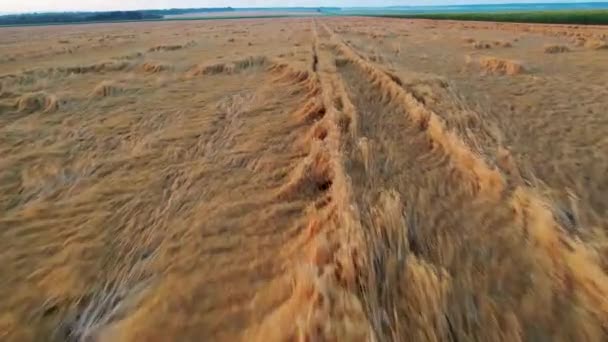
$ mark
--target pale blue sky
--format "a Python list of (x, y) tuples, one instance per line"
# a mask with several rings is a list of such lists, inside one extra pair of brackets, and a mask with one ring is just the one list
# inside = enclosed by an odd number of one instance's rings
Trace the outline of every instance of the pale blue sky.
[[(44, 11), (109, 10), (125, 10), (155, 8), (198, 7), (223, 7), (227, 6), (238, 7), (258, 7), (325, 6), (341, 6), (345, 7), (356, 6), (383, 6), (406, 5), (433, 5), (475, 3), (492, 3), (553, 2), (566, 2), (557, 0), (497, 0), (414, 0), (410, 1), (388, 0), (383, 1), (367, 0), (257, 0), (251, 1), (241, 0), (117, 0), (0, 0), (0, 13)], [(585, 2), (593, 2), (593, 0), (588, 0)]]

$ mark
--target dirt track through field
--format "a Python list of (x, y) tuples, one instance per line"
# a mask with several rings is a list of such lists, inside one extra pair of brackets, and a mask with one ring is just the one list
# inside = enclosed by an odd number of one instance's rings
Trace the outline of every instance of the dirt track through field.
[[(378, 19), (306, 19), (225, 21), (221, 24), (140, 24), (133, 37), (114, 36), (109, 28), (96, 40), (99, 28), (46, 34), (79, 40), (77, 52), (58, 53), (57, 65), (28, 66), (1, 76), (0, 101), (0, 257), (0, 339), (78, 341), (255, 340), (259, 341), (392, 340), (509, 340), (552, 339), (601, 341), (608, 336), (608, 292), (605, 202), (579, 182), (572, 190), (557, 176), (550, 185), (557, 193), (579, 191), (584, 209), (564, 208), (526, 170), (518, 136), (502, 132), (504, 119), (470, 106), (451, 89), (475, 77), (453, 73), (460, 84), (420, 73), (429, 58), (412, 61), (417, 41), (388, 46), (384, 41), (398, 36), (400, 27)], [(516, 62), (501, 56), (478, 62), (499, 89), (520, 71)], [(81, 50), (95, 51), (112, 39), (133, 39), (139, 51), (122, 51), (122, 43), (107, 45), (121, 54), (92, 64)], [(413, 22), (424, 36), (446, 34), (431, 21)], [(26, 49), (15, 56), (35, 62), (46, 52)], [(7, 56), (0, 70), (17, 70), (20, 60)], [(172, 29), (185, 32), (183, 43), (170, 45)], [(580, 38), (602, 39), (601, 33), (581, 31)], [(601, 172), (592, 171), (591, 179), (604, 185)], [(430, 41), (428, 51), (443, 56)], [(275, 41), (265, 34), (283, 32)], [(450, 67), (435, 65), (450, 76)], [(377, 48), (365, 47), (373, 37)], [(497, 31), (518, 26), (491, 27)]]

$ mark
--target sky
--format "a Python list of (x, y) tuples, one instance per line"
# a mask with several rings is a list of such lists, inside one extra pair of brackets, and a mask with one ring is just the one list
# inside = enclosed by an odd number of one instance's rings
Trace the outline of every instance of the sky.
[[(158, 0), (0, 0), (0, 13), (56, 11), (81, 11), (124, 10), (159, 8), (212, 7), (291, 7), (298, 6), (305, 7), (328, 6), (354, 7), (359, 6), (384, 6), (407, 5), (445, 5), (471, 3), (508, 3), (541, 2), (577, 2), (577, 1), (543, 0), (425, 0), (401, 1), (395, 0), (274, 0)], [(594, 0), (587, 0), (584, 2), (594, 2)]]

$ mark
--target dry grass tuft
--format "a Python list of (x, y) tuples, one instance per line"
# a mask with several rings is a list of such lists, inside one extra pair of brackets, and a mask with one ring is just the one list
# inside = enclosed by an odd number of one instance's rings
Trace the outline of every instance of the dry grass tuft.
[(294, 115), (299, 122), (308, 123), (312, 123), (318, 121), (324, 117), (326, 113), (326, 109), (321, 102), (315, 96), (308, 101), (297, 111), (296, 111)]
[(546, 45), (544, 48), (544, 52), (548, 54), (552, 54), (569, 52), (570, 50), (567, 46), (559, 45)]
[(382, 70), (383, 73), (387, 76), (394, 82), (399, 85), (403, 85), (403, 82), (400, 77), (393, 72), (394, 71), (386, 70)]
[(441, 101), (442, 97), (445, 97), (445, 89), (448, 88), (448, 84), (446, 80), (439, 77), (426, 77), (424, 78), (416, 78), (409, 80), (402, 85), (404, 89), (411, 93), (414, 98), (425, 105), (434, 105)]
[(508, 48), (512, 47), (512, 43), (508, 41), (502, 40), (498, 41), (494, 41), (493, 44), (496, 46), (501, 47)]
[(307, 82), (307, 86), (308, 94), (305, 98), (309, 98), (317, 95), (320, 90), (314, 82), (310, 82), (312, 78), (310, 73), (306, 70), (297, 69), (290, 67), (292, 66), (285, 65), (285, 67), (271, 67), (271, 71), (277, 75), (276, 80), (278, 82), (283, 82), (296, 83)]
[(160, 45), (152, 47), (148, 49), (148, 52), (171, 51), (174, 51), (179, 50), (184, 48), (184, 45), (178, 44), (175, 45)]
[(413, 219), (405, 217), (402, 211), (403, 206), (398, 193), (382, 191), (377, 206), (372, 208), (367, 219), (370, 230), (366, 229), (366, 250), (368, 254), (364, 256), (366, 274), (361, 279), (361, 289), (366, 312), (378, 340), (404, 341), (408, 337), (414, 340), (448, 340), (448, 324), (445, 315), (449, 285), (449, 277), (445, 272), (417, 258), (413, 253), (411, 243), (420, 238)]
[(74, 66), (63, 68), (57, 68), (57, 71), (66, 73), (71, 74), (78, 74), (99, 73), (106, 72), (121, 71), (127, 69), (132, 65), (127, 61), (108, 61), (88, 65), (80, 66)]
[(268, 62), (268, 60), (266, 56), (258, 55), (260, 56), (250, 56), (240, 60), (233, 62), (235, 66), (235, 71), (245, 70), (246, 69), (254, 67), (258, 67), (266, 65)]
[(163, 63), (157, 62), (146, 62), (141, 66), (141, 70), (147, 73), (157, 73), (171, 69), (171, 66)]
[(132, 53), (120, 56), (114, 57), (111, 59), (118, 60), (131, 60), (140, 58), (144, 56), (144, 53), (140, 52), (135, 52), (133, 53)]
[(327, 191), (332, 187), (334, 175), (330, 153), (325, 146), (322, 145), (320, 140), (315, 140), (311, 142), (309, 155), (298, 166), (292, 173), (289, 179), (279, 190), (277, 196), (281, 199), (293, 199), (297, 197), (307, 197)]
[(576, 37), (572, 39), (572, 43), (574, 46), (581, 47), (585, 46), (587, 40), (585, 38), (581, 37)]
[(492, 44), (487, 42), (482, 41), (476, 42), (475, 42), (470, 45), (475, 49), (488, 49), (492, 48)]
[(351, 62), (348, 59), (339, 57), (336, 57), (334, 60), (335, 66), (338, 67), (342, 67), (346, 65)]
[(214, 63), (216, 64), (198, 65), (189, 70), (187, 74), (189, 77), (193, 77), (203, 75), (229, 74), (232, 74), (234, 71), (234, 65), (230, 63)]
[(187, 77), (194, 77), (202, 75), (232, 74), (251, 68), (264, 66), (268, 63), (268, 59), (264, 56), (252, 56), (231, 62), (224, 63), (206, 64), (198, 65), (190, 69), (187, 73)]
[(585, 47), (589, 49), (598, 50), (604, 50), (608, 49), (608, 42), (598, 39), (590, 39), (585, 41), (584, 46)]
[(512, 60), (504, 59), (496, 57), (488, 56), (483, 56), (479, 58), (479, 64), (482, 69), (489, 73), (495, 74), (506, 75), (516, 75), (521, 74), (526, 72), (526, 69), (521, 62)]
[(478, 41), (472, 38), (464, 38), (463, 41), (470, 46), (475, 49), (490, 49), (494, 46), (499, 47), (503, 47), (507, 48), (512, 46), (511, 42), (502, 40), (498, 41), (489, 42), (485, 41)]
[(124, 88), (112, 81), (103, 81), (95, 87), (92, 93), (92, 97), (106, 97), (115, 96), (123, 92)]
[(400, 55), (402, 50), (401, 49), (401, 44), (397, 43), (396, 43), (392, 45), (392, 50), (394, 54), (398, 56)]
[(21, 112), (26, 113), (30, 113), (41, 110), (45, 112), (51, 112), (55, 111), (59, 108), (59, 104), (58, 100), (56, 96), (47, 94), (44, 92), (37, 92), (23, 95), (19, 98), (16, 104), (17, 109)]

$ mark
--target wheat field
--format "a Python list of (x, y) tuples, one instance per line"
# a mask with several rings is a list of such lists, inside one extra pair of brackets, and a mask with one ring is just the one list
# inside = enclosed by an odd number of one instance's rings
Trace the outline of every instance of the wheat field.
[(0, 28), (0, 341), (606, 341), (608, 335), (608, 28), (596, 27), (342, 17), (182, 21)]

